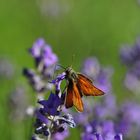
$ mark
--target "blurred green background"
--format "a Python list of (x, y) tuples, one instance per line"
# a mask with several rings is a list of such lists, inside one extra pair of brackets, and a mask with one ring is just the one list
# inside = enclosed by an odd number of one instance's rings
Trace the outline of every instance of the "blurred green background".
[[(28, 0), (0, 0), (0, 57), (8, 59), (14, 66), (14, 76), (10, 79), (0, 78), (0, 135), (3, 140), (23, 140), (28, 139), (29, 132), (31, 125), (31, 121), (17, 122), (10, 122), (9, 117), (9, 108), (7, 105), (7, 99), (11, 90), (13, 90), (18, 83), (27, 84), (27, 81), (23, 78), (22, 73), (23, 67), (33, 67), (33, 61), (30, 55), (28, 54), (27, 49), (32, 46), (33, 42), (39, 37), (43, 37), (52, 47), (54, 51), (58, 56), (61, 64), (65, 66), (73, 65), (73, 68), (78, 71), (84, 59), (89, 56), (96, 56), (104, 66), (113, 66), (115, 71), (112, 82), (113, 82), (113, 89), (118, 97), (118, 101), (125, 97), (126, 90), (124, 90), (122, 83), (125, 72), (125, 67), (120, 63), (119, 54), (119, 49), (121, 45), (127, 43), (132, 44), (140, 33), (140, 5), (137, 0), (81, 0), (77, 1), (73, 0)], [(78, 139), (77, 135), (73, 129), (73, 138)], [(71, 61), (74, 54), (74, 62)]]

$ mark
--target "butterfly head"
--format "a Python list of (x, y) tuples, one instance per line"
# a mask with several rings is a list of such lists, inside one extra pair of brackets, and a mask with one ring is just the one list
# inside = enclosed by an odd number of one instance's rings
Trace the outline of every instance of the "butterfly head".
[(66, 78), (69, 80), (73, 80), (71, 81), (75, 80), (74, 81), (77, 79), (77, 75), (75, 71), (70, 67), (66, 68), (65, 74), (66, 72)]

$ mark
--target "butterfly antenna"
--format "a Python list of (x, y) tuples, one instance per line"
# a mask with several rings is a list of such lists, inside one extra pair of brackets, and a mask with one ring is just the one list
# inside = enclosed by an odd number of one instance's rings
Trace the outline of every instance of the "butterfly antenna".
[(66, 68), (59, 64), (55, 65), (58, 66), (64, 69), (65, 71), (66, 69)]
[(72, 55), (72, 59), (71, 68), (72, 68), (73, 63), (75, 59), (75, 54)]

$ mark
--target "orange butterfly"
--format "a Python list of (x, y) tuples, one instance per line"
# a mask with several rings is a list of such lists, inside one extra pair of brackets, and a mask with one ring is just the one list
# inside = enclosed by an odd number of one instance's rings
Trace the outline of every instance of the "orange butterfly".
[(83, 104), (82, 99), (81, 99), (83, 95), (88, 96), (99, 96), (104, 95), (104, 92), (93, 85), (92, 81), (88, 78), (82, 74), (80, 73), (75, 72), (71, 67), (68, 67), (65, 71), (66, 75), (67, 85), (67, 90), (65, 100), (65, 104), (66, 108), (71, 108), (69, 107), (75, 106), (76, 109), (80, 112), (84, 111), (83, 110)]

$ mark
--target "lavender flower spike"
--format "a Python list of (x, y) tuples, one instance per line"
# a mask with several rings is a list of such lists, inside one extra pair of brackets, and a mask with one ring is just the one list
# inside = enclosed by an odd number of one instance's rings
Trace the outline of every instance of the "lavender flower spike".
[(59, 75), (53, 80), (52, 81), (53, 85), (54, 84), (56, 88), (56, 93), (60, 95), (59, 96), (60, 98), (62, 93), (61, 92), (61, 87), (60, 87), (62, 80), (64, 80), (66, 76), (66, 73), (64, 71), (63, 73)]

